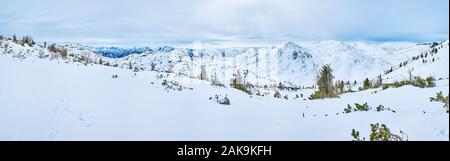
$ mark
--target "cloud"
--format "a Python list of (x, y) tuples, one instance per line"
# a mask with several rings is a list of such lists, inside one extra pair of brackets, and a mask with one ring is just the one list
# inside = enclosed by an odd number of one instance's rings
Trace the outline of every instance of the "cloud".
[(118, 44), (169, 44), (186, 43), (194, 41), (215, 42), (249, 42), (253, 41), (276, 42), (290, 40), (326, 40), (330, 39), (345, 40), (384, 41), (424, 41), (440, 39), (448, 39), (449, 19), (448, 0), (328, 0), (177, 0), (132, 0), (128, 1), (114, 0), (16, 0), (2, 3), (3, 7), (0, 11), (0, 34), (29, 34), (41, 39), (54, 40), (84, 40), (94, 38), (98, 40), (115, 40), (113, 41), (103, 41), (106, 45), (111, 43)]

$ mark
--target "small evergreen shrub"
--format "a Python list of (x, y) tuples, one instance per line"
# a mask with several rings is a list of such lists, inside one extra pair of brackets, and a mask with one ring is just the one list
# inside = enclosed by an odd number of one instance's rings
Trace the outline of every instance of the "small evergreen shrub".
[[(371, 124), (371, 131), (370, 138), (369, 136), (370, 141), (405, 141), (405, 138), (402, 137), (398, 135), (391, 133), (390, 129), (384, 124), (379, 125), (379, 123), (375, 123), (377, 124)], [(400, 133), (404, 134), (401, 130)]]
[(281, 95), (279, 91), (276, 91), (274, 95), (274, 98), (281, 98)]
[(33, 47), (35, 44), (35, 42), (31, 36), (24, 36), (19, 42), (20, 45), (25, 46), (23, 45), (28, 44), (28, 46)]
[(244, 84), (237, 84), (231, 87), (233, 87), (234, 88), (244, 92), (250, 95), (253, 93), (248, 89), (247, 88)]
[(357, 131), (354, 129), (352, 129), (352, 133), (351, 134), (354, 139), (352, 140), (355, 141), (364, 141), (365, 139), (366, 138), (361, 139), (360, 136), (360, 135), (359, 131)]
[(363, 105), (356, 103), (355, 102), (355, 107), (352, 107), (352, 106), (348, 104), (346, 109), (344, 109), (344, 113), (349, 113), (359, 111), (367, 111), (371, 110), (371, 107), (366, 103), (363, 104)]
[[(381, 124), (381, 125), (378, 123), (374, 124), (371, 124), (371, 133), (369, 137), (369, 141), (408, 141), (408, 137), (405, 132), (400, 131), (401, 135), (402, 136), (394, 134), (393, 134), (388, 127), (384, 124)], [(364, 136), (361, 140), (359, 131), (352, 129), (351, 136), (353, 137), (353, 141), (365, 141), (365, 140)]]
[(355, 107), (357, 111), (367, 111), (371, 110), (371, 106), (370, 108), (367, 103), (364, 103), (363, 105), (356, 103), (355, 102)]
[(428, 87), (435, 87), (436, 85), (436, 79), (434, 77), (430, 76), (426, 78), (427, 86)]
[(447, 96), (445, 97), (442, 92), (442, 91), (438, 93), (436, 93), (436, 97), (430, 97), (430, 102), (440, 102), (444, 104), (443, 106), (447, 113), (449, 113), (449, 96)]
[(427, 82), (423, 79), (419, 77), (415, 77), (415, 78), (412, 84), (413, 85), (417, 87), (423, 88), (427, 87)]
[[(368, 103), (361, 104), (355, 103), (355, 108), (348, 104), (346, 109), (345, 107), (343, 114), (344, 113), (348, 113), (360, 111), (367, 111), (365, 112), (372, 110), (372, 107), (368, 105)], [(380, 105), (375, 108), (375, 111), (379, 112), (386, 111), (390, 111), (394, 113), (396, 113), (396, 111), (391, 109), (392, 108), (386, 108), (382, 105)]]
[(352, 106), (351, 106), (348, 104), (347, 108), (344, 109), (344, 113), (349, 113), (353, 112), (353, 110)]

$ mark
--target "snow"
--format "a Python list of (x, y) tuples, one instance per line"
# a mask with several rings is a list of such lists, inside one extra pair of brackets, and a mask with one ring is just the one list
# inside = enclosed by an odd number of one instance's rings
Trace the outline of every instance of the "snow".
[[(409, 75), (408, 70), (412, 71), (413, 76), (419, 76), (423, 78), (430, 76), (437, 78), (435, 79), (445, 78), (449, 78), (449, 49), (448, 40), (441, 43), (443, 47), (439, 46), (435, 47), (438, 52), (435, 54), (430, 54), (430, 50), (428, 50), (428, 57), (413, 61), (389, 74), (384, 76), (389, 81), (395, 81), (408, 79)], [(422, 63), (424, 59), (427, 63)], [(418, 56), (419, 54), (413, 55)]]
[[(441, 91), (448, 95), (449, 87), (448, 70), (441, 74), (448, 79), (439, 80), (434, 88), (419, 88), (411, 86), (404, 86), (400, 88), (374, 89), (345, 94), (336, 99), (312, 100), (306, 99), (315, 89), (304, 89), (294, 92), (282, 91), (282, 96), (289, 95), (289, 100), (273, 98), (273, 94), (266, 96), (249, 95), (234, 88), (210, 86), (210, 82), (199, 80), (195, 77), (199, 71), (195, 71), (191, 77), (177, 73), (168, 73), (144, 70), (136, 73), (128, 69), (127, 64), (133, 59), (133, 65), (149, 66), (151, 62), (163, 61), (161, 69), (170, 65), (169, 61), (180, 61), (184, 63), (175, 63), (174, 69), (195, 70), (192, 65), (198, 66), (205, 65), (220, 71), (222, 66), (233, 69), (235, 61), (254, 60), (255, 56), (281, 54), (278, 60), (281, 65), (290, 69), (298, 67), (293, 58), (292, 52), (297, 50), (299, 59), (303, 53), (304, 60), (325, 59), (316, 55), (315, 48), (303, 47), (294, 43), (288, 43), (282, 47), (241, 49), (210, 49), (200, 52), (193, 50), (194, 61), (189, 61), (190, 57), (183, 49), (161, 50), (151, 53), (134, 54), (121, 58), (108, 58), (93, 54), (88, 47), (76, 45), (67, 45), (71, 53), (78, 54), (89, 52), (94, 60), (100, 58), (113, 64), (120, 64), (124, 66), (113, 67), (75, 62), (70, 60), (39, 58), (39, 53), (46, 55), (52, 54), (41, 47), (24, 47), (7, 41), (9, 48), (0, 47), (0, 140), (179, 140), (183, 141), (202, 140), (352, 140), (351, 133), (352, 129), (360, 131), (361, 137), (369, 137), (371, 123), (385, 123), (396, 135), (401, 130), (407, 134), (409, 140), (449, 140), (449, 115), (444, 109), (442, 103), (428, 101)], [(439, 60), (433, 63), (416, 67), (417, 72), (430, 73), (438, 75), (442, 67), (448, 67), (448, 46), (438, 51)], [(367, 103), (373, 107), (380, 105), (394, 109), (396, 113), (388, 111), (379, 112), (373, 111), (342, 114), (347, 105)], [(400, 51), (401, 54), (386, 52), (392, 55), (407, 55), (406, 58), (417, 55), (423, 46), (417, 47), (408, 45), (392, 45), (389, 50)], [(231, 105), (223, 105), (209, 99), (216, 95), (226, 96), (230, 99)], [(183, 87), (181, 91), (161, 85), (164, 80), (177, 82)], [(376, 62), (369, 55), (358, 57), (365, 52), (352, 53), (361, 61)], [(281, 70), (280, 81), (290, 81), (283, 75), (302, 76), (299, 72), (291, 73)], [(345, 63), (349, 52), (342, 52), (344, 59), (339, 56), (326, 58)], [(211, 59), (211, 55), (220, 54), (224, 50), (228, 56)], [(361, 68), (372, 75), (381, 74), (368, 68)], [(351, 66), (341, 65), (342, 69), (337, 69), (337, 75), (346, 75), (339, 72)], [(229, 79), (232, 73), (220, 73)], [(303, 94), (304, 98), (292, 99), (297, 95)], [(265, 72), (255, 72), (254, 78)], [(264, 84), (264, 79), (256, 79)], [(250, 67), (253, 63), (243, 64)], [(112, 78), (116, 73), (119, 78)], [(314, 67), (312, 62), (308, 68)], [(260, 52), (267, 54), (255, 55)], [(404, 73), (399, 70), (394, 72)], [(201, 58), (201, 52), (205, 57)]]

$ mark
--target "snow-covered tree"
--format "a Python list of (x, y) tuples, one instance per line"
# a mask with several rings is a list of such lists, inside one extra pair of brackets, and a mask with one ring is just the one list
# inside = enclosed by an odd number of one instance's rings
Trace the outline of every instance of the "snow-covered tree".
[(211, 79), (212, 84), (215, 85), (221, 85), (220, 81), (219, 80), (216, 72), (214, 72), (214, 74)]
[(411, 68), (409, 68), (407, 72), (408, 72), (409, 80), (409, 81), (413, 81), (414, 80), (414, 76), (412, 72), (413, 72), (413, 69)]
[(23, 46), (26, 44), (27, 44), (31, 47), (35, 45), (35, 43), (32, 37), (30, 36), (24, 36), (20, 41), (19, 43)]
[[(250, 94), (252, 94), (252, 92), (248, 89), (253, 87), (247, 87), (246, 84), (244, 84), (240, 70), (239, 69), (235, 75), (234, 74), (235, 78), (231, 80), (231, 85), (232, 87), (247, 93)], [(253, 86), (249, 84), (247, 84), (250, 86)]]
[(436, 85), (436, 79), (432, 76), (430, 76), (426, 78), (428, 88), (429, 87), (435, 87)]
[(128, 67), (129, 65), (129, 69), (132, 70), (133, 68), (131, 61), (130, 60)]
[(207, 80), (208, 82), (208, 77), (207, 72), (204, 66), (203, 68), (202, 66), (201, 70), (200, 79), (203, 80)]
[(234, 83), (235, 87), (237, 85), (243, 85), (244, 84), (240, 70), (239, 69), (235, 75)]

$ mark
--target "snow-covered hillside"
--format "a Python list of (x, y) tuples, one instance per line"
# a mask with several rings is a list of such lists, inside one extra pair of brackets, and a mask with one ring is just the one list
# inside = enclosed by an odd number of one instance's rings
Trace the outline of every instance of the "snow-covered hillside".
[[(0, 140), (352, 140), (351, 131), (356, 128), (362, 136), (367, 138), (370, 134), (370, 123), (385, 123), (396, 135), (401, 131), (407, 134), (408, 140), (449, 140), (449, 115), (440, 102), (430, 102), (430, 97), (435, 97), (437, 92), (443, 92), (447, 97), (449, 89), (448, 68), (448, 40), (434, 55), (435, 61), (427, 64), (409, 63), (417, 72), (426, 75), (431, 74), (441, 79), (434, 88), (420, 88), (408, 85), (398, 88), (383, 89), (379, 88), (344, 94), (338, 98), (318, 100), (305, 99), (316, 89), (300, 89), (296, 91), (280, 91), (287, 99), (273, 97), (272, 88), (267, 89), (269, 93), (265, 96), (249, 95), (235, 88), (212, 86), (210, 82), (197, 79), (203, 66), (211, 77), (213, 72), (221, 76), (223, 82), (229, 81), (237, 69), (249, 69), (247, 80), (258, 85), (278, 83), (276, 79), (298, 85), (312, 83), (316, 70), (323, 64), (330, 63), (336, 73), (336, 79), (351, 80), (375, 77), (391, 67), (429, 50), (430, 46), (405, 43), (397, 44), (374, 44), (343, 42), (309, 42), (297, 44), (290, 42), (277, 46), (265, 48), (219, 49), (164, 49), (130, 55), (119, 58), (110, 58), (95, 54), (92, 48), (74, 44), (60, 45), (68, 49), (69, 55), (67, 59), (59, 58), (40, 45), (32, 47), (19, 45), (8, 40), (0, 43)], [(361, 104), (365, 103), (374, 108), (380, 105), (395, 111), (375, 111), (344, 113), (344, 109), (356, 103)], [(405, 73), (400, 67), (384, 77), (392, 78)], [(217, 103), (217, 99), (228, 98), (231, 104), (227, 106)], [(279, 69), (274, 74), (269, 68)]]
[(287, 42), (283, 44), (271, 47), (224, 49), (201, 49), (197, 50), (189, 49), (175, 49), (168, 52), (149, 52), (136, 55), (132, 55), (116, 60), (117, 63), (126, 64), (131, 62), (144, 69), (150, 69), (152, 62), (158, 71), (169, 71), (195, 77), (199, 75), (202, 67), (210, 74), (217, 73), (221, 82), (228, 84), (231, 77), (238, 70), (248, 70), (247, 82), (258, 85), (265, 85), (276, 84), (280, 82), (297, 85), (310, 85), (314, 83), (314, 76), (320, 66), (330, 63), (335, 72), (336, 79), (340, 80), (361, 81), (365, 78), (372, 78), (383, 72), (393, 66), (418, 53), (428, 50), (430, 46), (425, 44), (419, 45), (411, 43), (380, 43), (382, 44), (356, 42), (322, 41), (320, 42), (305, 42), (300, 45), (293, 42)]
[[(254, 48), (194, 49), (165, 47), (153, 48), (127, 48), (107, 47), (96, 48), (84, 46), (77, 44), (61, 44), (60, 46), (67, 48), (71, 54), (86, 57), (97, 62), (101, 59), (103, 63), (123, 68), (136, 68), (140, 70), (167, 72), (175, 73), (191, 77), (198, 77), (203, 69), (207, 72), (209, 78), (216, 75), (218, 80), (226, 86), (238, 71), (245, 74), (244, 81), (258, 86), (271, 85), (276, 85), (281, 82), (289, 86), (309, 86), (315, 83), (314, 76), (320, 67), (325, 64), (331, 64), (336, 80), (353, 81), (361, 81), (365, 78), (373, 78), (389, 69), (418, 54), (430, 50), (433, 44), (393, 43), (373, 43), (330, 41), (320, 41), (318, 42), (304, 42), (297, 44), (293, 42), (288, 42), (275, 46)], [(7, 48), (3, 44), (1, 49), (8, 53), (14, 53), (37, 56), (47, 55), (51, 56), (41, 44), (32, 48), (21, 47), (6, 40)]]
[(423, 77), (432, 76), (436, 78), (449, 78), (449, 40), (441, 43), (423, 52), (419, 52), (411, 58), (407, 59), (403, 62), (406, 65), (397, 65), (396, 70), (384, 76), (387, 81), (395, 81), (408, 79), (410, 71), (413, 76), (418, 76)]

